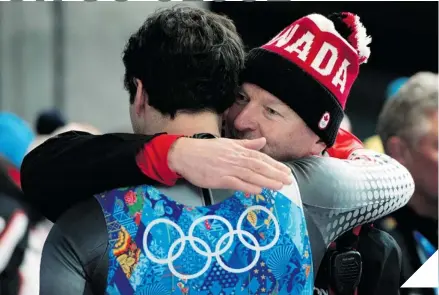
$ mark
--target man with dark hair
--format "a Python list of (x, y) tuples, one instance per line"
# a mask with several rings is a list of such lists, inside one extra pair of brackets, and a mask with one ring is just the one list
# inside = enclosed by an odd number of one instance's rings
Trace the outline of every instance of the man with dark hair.
[[(47, 243), (42, 275), (43, 281), (55, 274), (67, 278), (77, 293), (92, 289), (96, 293), (109, 292), (129, 294), (140, 291), (147, 294), (224, 293), (312, 294), (314, 271), (318, 269), (327, 246), (343, 232), (395, 209), (405, 203), (412, 190), (409, 174), (389, 158), (373, 155), (375, 161), (351, 163), (360, 154), (354, 140), (341, 154), (352, 161), (316, 157), (293, 161), (289, 166), (294, 175), (293, 183), (276, 192), (267, 190), (257, 191), (261, 179), (254, 180), (256, 195), (222, 191), (216, 192), (179, 184), (172, 188), (142, 186), (119, 189), (100, 194), (68, 211), (58, 221)], [(97, 187), (107, 190), (110, 182), (117, 186), (145, 182), (144, 175), (162, 183), (175, 183), (178, 177), (174, 171), (189, 175), (215, 163), (228, 162), (229, 166), (236, 167), (232, 159), (239, 159), (239, 153), (220, 145), (215, 145), (216, 140), (195, 140), (173, 135), (156, 136), (147, 146), (137, 137), (136, 145), (125, 144), (124, 157), (111, 157), (111, 165), (121, 165), (103, 178), (85, 186), (88, 191), (98, 192)], [(318, 61), (319, 52), (335, 46), (345, 54), (354, 67), (346, 70), (346, 62), (338, 63), (339, 73), (334, 76), (335, 85), (349, 89), (356, 77), (363, 56), (337, 34), (332, 21), (320, 15), (309, 15), (295, 22), (274, 39), (281, 51), (283, 46), (299, 47), (299, 43), (306, 42), (314, 56), (302, 68), (314, 78), (313, 66), (321, 70), (322, 63), (314, 65), (313, 59)], [(136, 132), (164, 132), (188, 135), (202, 131), (209, 132), (196, 138), (219, 136), (220, 118), (213, 113), (205, 112), (207, 102), (197, 112), (182, 105), (173, 118), (171, 113), (166, 116), (149, 103), (149, 90), (142, 84), (142, 73), (134, 74), (136, 89), (129, 112)], [(301, 126), (308, 132), (305, 138), (310, 142), (315, 139), (315, 151), (304, 156), (321, 153), (326, 147), (334, 144), (344, 105), (348, 93), (331, 87), (329, 80), (321, 82), (331, 90), (330, 97), (322, 88), (318, 98), (327, 109), (328, 114), (316, 115), (309, 112), (306, 122), (311, 130), (302, 122)], [(207, 153), (201, 148), (204, 141), (221, 159), (204, 158), (206, 162), (186, 171), (167, 166), (167, 157), (172, 143), (188, 144), (191, 140), (199, 143), (190, 153)], [(111, 138), (115, 144), (112, 148), (116, 152), (118, 141), (108, 135), (96, 138), (90, 143), (88, 135), (83, 135), (82, 140), (73, 142), (90, 155), (103, 152), (98, 147), (98, 140), (105, 146)], [(363, 179), (388, 182), (393, 177), (401, 177), (399, 194), (385, 192), (380, 185), (363, 192)], [(28, 182), (23, 178), (24, 187), (30, 185), (29, 190), (54, 192), (47, 183)], [(297, 60), (297, 52), (293, 50), (277, 63), (292, 67)], [(48, 152), (55, 137), (33, 152), (33, 160)], [(204, 86), (210, 83), (201, 79), (194, 89), (204, 94)], [(184, 254), (186, 242), (190, 242), (192, 249), (200, 255)], [(311, 78), (296, 68), (294, 74), (306, 80)], [(201, 177), (194, 180), (204, 188), (208, 180)], [(290, 33), (302, 26), (301, 34), (292, 39)], [(57, 176), (64, 184), (66, 173), (58, 170)], [(67, 146), (58, 153), (66, 155), (73, 146)], [(236, 244), (231, 237), (236, 234), (243, 245)], [(311, 79), (305, 82), (315, 88), (319, 84)], [(212, 178), (232, 177), (220, 172)], [(203, 26), (193, 38), (202, 38)], [(103, 156), (93, 165), (106, 164)], [(158, 228), (160, 223), (169, 224), (171, 228)], [(314, 48), (311, 36), (319, 36)], [(72, 202), (89, 197), (74, 196)], [(193, 90), (182, 89), (182, 97)], [(29, 161), (23, 171), (33, 169)], [(264, 50), (277, 52), (275, 48), (267, 46)], [(269, 107), (264, 107), (268, 115), (273, 115)], [(240, 168), (240, 174), (248, 174), (248, 170)], [(176, 27), (189, 25), (182, 20)], [(85, 232), (78, 233), (78, 228), (86, 228)], [(116, 170), (121, 172), (116, 176), (110, 176)], [(98, 213), (100, 209), (104, 212), (105, 219)], [(345, 69), (349, 78), (342, 77)], [(382, 173), (374, 173), (379, 166)], [(62, 212), (51, 212), (53, 217)], [(294, 117), (296, 123), (300, 123), (300, 118)], [(108, 233), (102, 231), (106, 224)], [(47, 295), (50, 289), (43, 287)], [(165, 37), (160, 43), (167, 44)], [(251, 245), (242, 236), (250, 239)], [(398, 201), (389, 203), (390, 198)]]

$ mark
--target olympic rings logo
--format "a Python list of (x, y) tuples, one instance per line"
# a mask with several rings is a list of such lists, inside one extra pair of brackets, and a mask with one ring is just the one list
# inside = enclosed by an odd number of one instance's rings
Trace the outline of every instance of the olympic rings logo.
[[(162, 218), (154, 220), (145, 228), (143, 239), (143, 246), (146, 256), (152, 261), (158, 264), (167, 264), (169, 269), (174, 276), (185, 280), (194, 279), (204, 274), (210, 267), (214, 257), (220, 266), (225, 270), (231, 273), (243, 273), (248, 271), (254, 267), (259, 260), (261, 252), (268, 250), (276, 244), (280, 236), (280, 231), (279, 224), (273, 213), (263, 206), (257, 205), (246, 209), (240, 216), (237, 223), (237, 229), (233, 229), (229, 221), (222, 217), (217, 215), (209, 215), (199, 218), (192, 223), (186, 236), (180, 226), (172, 221)], [(242, 229), (242, 224), (248, 213), (255, 210), (261, 210), (268, 214), (272, 221), (275, 227), (275, 235), (273, 240), (268, 244), (261, 247), (256, 238), (250, 233)], [(167, 258), (158, 258), (149, 251), (148, 244), (148, 235), (152, 228), (159, 224), (166, 224), (176, 229), (180, 237), (171, 244), (168, 253)], [(237, 235), (241, 243), (246, 247), (256, 252), (253, 261), (247, 266), (239, 269), (230, 267), (225, 264), (220, 256), (224, 254), (232, 247), (235, 235)], [(218, 220), (226, 225), (228, 232), (219, 239), (215, 247), (215, 252), (212, 251), (207, 243), (201, 239), (192, 235), (196, 226), (207, 220)], [(207, 258), (207, 260), (203, 268), (196, 273), (184, 275), (178, 272), (172, 263), (181, 256), (186, 246), (186, 242), (189, 242), (195, 252)], [(181, 244), (179, 250), (174, 254), (174, 249)], [(204, 249), (204, 251), (197, 246), (195, 242), (199, 243)], [(244, 238), (245, 235), (253, 244), (248, 243)], [(223, 248), (220, 247), (228, 238), (228, 241)]]

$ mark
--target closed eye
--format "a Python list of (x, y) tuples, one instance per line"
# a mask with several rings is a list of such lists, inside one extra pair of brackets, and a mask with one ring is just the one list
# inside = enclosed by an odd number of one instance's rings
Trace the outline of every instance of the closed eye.
[(245, 104), (249, 102), (249, 100), (243, 93), (239, 92), (235, 101), (236, 103), (241, 104)]
[(277, 115), (281, 116), (280, 113), (269, 107), (265, 107), (266, 112), (270, 115)]

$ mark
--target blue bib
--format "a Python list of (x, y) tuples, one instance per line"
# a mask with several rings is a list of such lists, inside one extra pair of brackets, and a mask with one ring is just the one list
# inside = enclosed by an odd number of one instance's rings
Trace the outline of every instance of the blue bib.
[(298, 191), (276, 192), (265, 190), (259, 195), (249, 195), (239, 192), (222, 202), (211, 206), (191, 207), (177, 203), (152, 186), (139, 186), (127, 188), (118, 189), (96, 196), (105, 216), (109, 238), (109, 266), (106, 293), (112, 295), (118, 294), (161, 295), (272, 295), (307, 295), (313, 293), (313, 268), (311, 250), (302, 205)]

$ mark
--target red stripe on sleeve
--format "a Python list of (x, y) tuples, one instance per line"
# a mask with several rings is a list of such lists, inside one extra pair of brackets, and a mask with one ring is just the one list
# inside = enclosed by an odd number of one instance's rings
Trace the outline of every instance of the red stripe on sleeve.
[(136, 162), (142, 173), (148, 177), (161, 183), (170, 186), (174, 185), (179, 178), (181, 178), (178, 174), (171, 170), (168, 165), (168, 154), (170, 149), (177, 139), (184, 136), (180, 135), (173, 135), (163, 134), (156, 137), (149, 142), (145, 144), (143, 149), (138, 154), (136, 158)]

